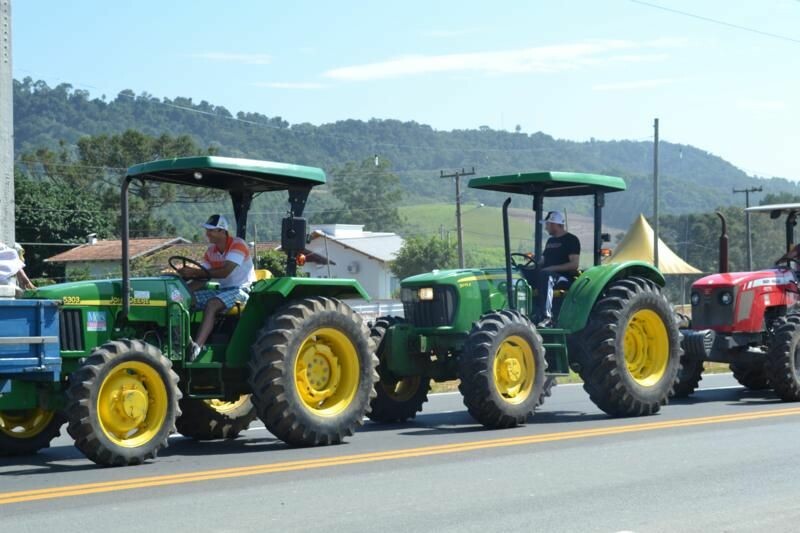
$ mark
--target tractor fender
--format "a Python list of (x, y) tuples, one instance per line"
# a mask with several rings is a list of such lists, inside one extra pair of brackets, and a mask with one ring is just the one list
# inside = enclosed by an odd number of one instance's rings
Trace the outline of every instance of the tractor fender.
[(236, 367), (244, 367), (249, 359), (250, 349), (256, 339), (256, 335), (276, 309), (291, 300), (298, 300), (313, 296), (324, 296), (341, 299), (348, 298), (359, 298), (370, 300), (369, 296), (358, 281), (353, 279), (337, 279), (294, 277), (282, 277), (260, 280), (252, 285), (249, 298), (227, 348), (225, 357), (227, 366)]
[(613, 263), (595, 266), (583, 272), (576, 280), (568, 291), (558, 317), (558, 326), (571, 332), (579, 331), (585, 327), (593, 307), (608, 284), (619, 279), (635, 276), (646, 278), (651, 280), (662, 287), (666, 284), (662, 274), (650, 264), (642, 261), (628, 261), (621, 263)]

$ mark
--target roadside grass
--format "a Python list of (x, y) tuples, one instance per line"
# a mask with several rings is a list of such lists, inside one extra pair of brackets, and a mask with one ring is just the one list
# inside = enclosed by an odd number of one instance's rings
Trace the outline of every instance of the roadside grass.
[[(459, 380), (451, 380), (439, 383), (432, 383), (431, 393), (438, 393), (458, 391), (458, 386)], [(704, 373), (709, 374), (713, 374), (726, 373), (730, 371), (728, 363), (704, 362)], [(571, 371), (568, 376), (561, 376), (557, 378), (557, 384), (582, 383), (581, 378), (575, 373)]]

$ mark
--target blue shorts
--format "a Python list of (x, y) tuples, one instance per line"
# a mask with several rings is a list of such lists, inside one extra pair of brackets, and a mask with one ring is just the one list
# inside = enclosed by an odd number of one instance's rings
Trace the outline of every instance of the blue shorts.
[(194, 308), (198, 310), (203, 310), (208, 302), (214, 298), (220, 300), (225, 306), (226, 311), (232, 308), (236, 303), (243, 304), (249, 299), (249, 291), (240, 287), (232, 287), (230, 288), (211, 290), (207, 289), (199, 290), (194, 293), (194, 297), (195, 301)]

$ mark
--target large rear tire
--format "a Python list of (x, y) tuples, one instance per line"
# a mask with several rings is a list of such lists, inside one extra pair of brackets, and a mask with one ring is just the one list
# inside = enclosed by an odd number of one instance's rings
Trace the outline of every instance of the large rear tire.
[(251, 396), (247, 393), (234, 401), (204, 400), (189, 398), (183, 398), (180, 402), (181, 415), (176, 422), (177, 431), (183, 435), (198, 440), (225, 439), (232, 439), (237, 437), (239, 433), (247, 429), (250, 423), (256, 418), (257, 414), (251, 400)]
[(364, 422), (378, 377), (376, 370), (377, 361), (367, 327), (360, 316), (344, 303), (329, 297), (313, 297), (292, 302), (277, 310), (260, 332), (252, 349), (249, 380), (253, 391), (253, 401), (259, 417), (273, 434), (288, 444), (295, 446), (314, 446), (340, 443)]
[(371, 402), (371, 409), (368, 416), (372, 421), (385, 423), (401, 422), (414, 418), (418, 412), (422, 411), (423, 405), (428, 399), (428, 393), (431, 387), (430, 380), (421, 376), (399, 377), (392, 374), (385, 359), (385, 353), (384, 338), (387, 330), (396, 324), (405, 321), (398, 317), (382, 317), (377, 319), (371, 329), (370, 336), (376, 348), (376, 352), (379, 362), (377, 370), (380, 378), (375, 387), (376, 395)]
[(155, 347), (142, 341), (125, 339), (107, 343), (94, 350), (84, 365), (72, 374), (67, 392), (68, 403), (65, 411), (69, 421), (68, 432), (75, 440), (75, 446), (95, 463), (108, 466), (125, 466), (138, 464), (156, 457), (159, 450), (167, 446), (169, 434), (175, 431), (175, 420), (181, 414), (178, 405), (181, 394), (177, 386), (178, 377), (171, 369), (171, 362)]
[(653, 281), (638, 276), (615, 281), (608, 285), (592, 309), (586, 329), (570, 336), (571, 351), (576, 350), (580, 364), (580, 375), (584, 382), (584, 388), (597, 406), (609, 415), (619, 417), (656, 414), (673, 393), (673, 387), (681, 367), (681, 336), (671, 306)]
[(765, 363), (764, 369), (769, 381), (778, 397), (785, 401), (800, 401), (800, 315), (795, 314), (780, 318), (774, 324), (773, 333)]
[(463, 396), (463, 400), (470, 414), (483, 425), (490, 428), (503, 428), (514, 427), (525, 423), (536, 407), (543, 392), (546, 364), (542, 339), (529, 318), (516, 311), (504, 310), (485, 314), (473, 327), (466, 341), (459, 361), (458, 374), (460, 380), (459, 389)]
[(763, 362), (759, 361), (751, 363), (730, 363), (729, 366), (735, 379), (743, 386), (751, 390), (768, 390), (771, 386)]
[(49, 447), (51, 441), (60, 435), (60, 429), (66, 420), (62, 412), (34, 408), (24, 410), (0, 411), (0, 456), (12, 456), (33, 454), (44, 448)]

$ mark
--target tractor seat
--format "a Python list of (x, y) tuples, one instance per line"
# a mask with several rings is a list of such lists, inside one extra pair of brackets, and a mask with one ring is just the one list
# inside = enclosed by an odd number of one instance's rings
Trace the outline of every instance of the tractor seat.
[[(236, 302), (223, 316), (239, 316), (243, 311), (245, 306), (245, 302)], [(256, 269), (255, 272), (256, 281), (267, 279), (271, 279), (273, 276), (269, 270), (265, 269)]]
[(582, 273), (580, 269), (576, 275), (572, 276), (561, 276), (557, 279), (555, 284), (553, 288), (553, 294), (554, 298), (559, 298), (563, 297), (574, 282)]

